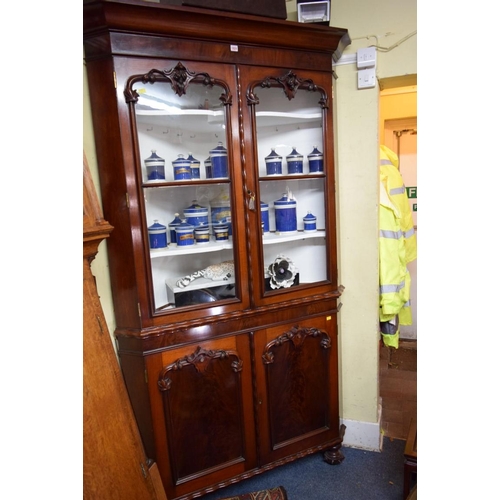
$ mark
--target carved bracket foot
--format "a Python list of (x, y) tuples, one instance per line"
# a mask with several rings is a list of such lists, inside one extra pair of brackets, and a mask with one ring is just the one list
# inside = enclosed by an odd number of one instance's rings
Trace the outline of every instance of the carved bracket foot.
[(346, 428), (345, 424), (341, 424), (340, 431), (339, 442), (329, 449), (324, 452), (324, 461), (331, 465), (337, 465), (341, 463), (345, 458), (341, 450), (343, 440)]

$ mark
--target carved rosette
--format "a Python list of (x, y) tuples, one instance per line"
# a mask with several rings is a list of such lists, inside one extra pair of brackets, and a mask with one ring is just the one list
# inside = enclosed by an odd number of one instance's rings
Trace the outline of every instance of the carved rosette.
[(264, 364), (270, 364), (274, 362), (274, 355), (271, 349), (276, 346), (280, 346), (286, 342), (292, 342), (295, 347), (301, 347), (307, 337), (321, 337), (320, 344), (325, 350), (331, 347), (331, 340), (328, 334), (324, 331), (314, 328), (300, 328), (295, 326), (287, 332), (279, 336), (274, 340), (270, 342), (266, 345), (265, 351), (262, 357)]
[(163, 368), (159, 376), (158, 384), (160, 391), (166, 391), (171, 388), (172, 382), (168, 375), (170, 371), (175, 371), (180, 370), (186, 366), (192, 366), (199, 372), (205, 371), (210, 361), (216, 359), (225, 359), (232, 356), (236, 359), (232, 360), (231, 366), (232, 370), (236, 373), (240, 372), (243, 367), (243, 363), (235, 351), (215, 350), (206, 350), (198, 346), (196, 350), (191, 354), (177, 360), (173, 363)]
[(323, 109), (328, 108), (328, 98), (324, 89), (316, 84), (310, 79), (301, 79), (296, 74), (291, 71), (280, 77), (275, 77), (267, 76), (264, 80), (255, 82), (250, 86), (247, 92), (247, 101), (248, 105), (254, 105), (259, 104), (259, 99), (255, 93), (255, 89), (257, 86), (264, 88), (281, 87), (289, 100), (293, 99), (299, 89), (310, 91), (319, 92), (320, 94), (319, 104)]
[(226, 82), (213, 78), (207, 73), (195, 73), (185, 68), (180, 61), (175, 67), (169, 70), (164, 70), (152, 69), (147, 74), (139, 75), (135, 75), (129, 78), (124, 90), (125, 99), (127, 103), (136, 103), (139, 98), (138, 92), (133, 88), (134, 84), (138, 82), (154, 84), (156, 82), (169, 82), (174, 92), (179, 96), (186, 94), (187, 87), (192, 83), (197, 83), (209, 87), (216, 85), (221, 86), (224, 90), (219, 99), (224, 105), (228, 105), (232, 104), (232, 96)]

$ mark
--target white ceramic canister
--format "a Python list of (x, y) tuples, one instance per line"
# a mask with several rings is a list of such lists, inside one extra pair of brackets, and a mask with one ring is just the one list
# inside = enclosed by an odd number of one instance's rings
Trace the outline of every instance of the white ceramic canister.
[(165, 180), (165, 160), (156, 154), (156, 150), (151, 150), (151, 156), (144, 160), (146, 168), (148, 181), (153, 180)]
[(183, 154), (179, 154), (177, 159), (172, 162), (174, 173), (174, 180), (191, 180), (191, 169), (189, 160), (185, 159)]
[(232, 234), (231, 217), (231, 212), (230, 199), (227, 193), (222, 192), (217, 196), (210, 201), (211, 213), (211, 222), (214, 227), (218, 225), (224, 225), (228, 226), (228, 230), (230, 235)]
[(167, 247), (167, 228), (163, 225), (158, 222), (156, 219), (153, 224), (148, 227), (149, 243), (151, 249), (156, 249), (163, 248)]
[(204, 162), (206, 177), (208, 179), (212, 178), (212, 166), (210, 157), (208, 157)]
[(212, 178), (228, 178), (227, 150), (223, 147), (222, 142), (219, 141), (217, 146), (209, 152), (212, 168)]
[(196, 159), (192, 156), (192, 153), (189, 153), (187, 160), (190, 162), (191, 175), (191, 179), (200, 179), (200, 161)]
[(285, 192), (282, 197), (274, 202), (275, 213), (276, 229), (276, 233), (288, 233), (297, 231), (297, 219), (296, 208), (297, 204), (295, 199)]
[(260, 203), (261, 217), (261, 221), (263, 225), (263, 232), (265, 233), (269, 233), (269, 205), (261, 201)]
[(304, 228), (304, 232), (315, 232), (317, 228), (316, 227), (316, 222), (317, 218), (309, 211), (308, 211), (307, 215), (303, 217)]
[(200, 206), (197, 202), (197, 200), (193, 200), (192, 205), (184, 209), (183, 213), (187, 223), (195, 227), (202, 226), (208, 226), (208, 208)]
[(316, 146), (313, 146), (313, 151), (307, 156), (308, 160), (309, 168), (309, 173), (323, 172), (323, 154), (318, 150)]
[(194, 235), (196, 243), (199, 244), (209, 243), (210, 239), (209, 229), (208, 226), (202, 226), (194, 229)]
[(294, 146), (291, 153), (286, 157), (287, 163), (287, 174), (303, 174), (303, 155), (297, 152)]
[(179, 213), (175, 213), (174, 215), (174, 219), (169, 223), (170, 239), (170, 240), (172, 244), (176, 244), (177, 243), (176, 232), (176, 228), (183, 222), (180, 218), (180, 214)]
[(269, 155), (265, 157), (266, 169), (266, 175), (282, 175), (282, 157), (276, 153), (273, 147)]
[(216, 226), (213, 226), (214, 232), (215, 237), (216, 241), (225, 241), (229, 239), (229, 235), (228, 226), (226, 225), (220, 225)]
[(190, 223), (189, 225), (185, 219), (183, 219), (181, 224), (176, 228), (176, 232), (177, 246), (185, 246), (194, 245), (194, 228)]

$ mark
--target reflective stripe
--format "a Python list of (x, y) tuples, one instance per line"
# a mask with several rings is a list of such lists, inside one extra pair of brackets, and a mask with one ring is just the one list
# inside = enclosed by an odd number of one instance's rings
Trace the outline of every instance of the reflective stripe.
[(379, 237), (383, 238), (394, 239), (398, 240), (399, 239), (403, 236), (403, 232), (401, 230), (397, 231), (384, 230), (380, 230), (379, 233)]
[(380, 165), (393, 165), (391, 161), (387, 159), (380, 159)]
[(397, 293), (402, 290), (405, 286), (405, 280), (398, 285), (394, 284), (381, 285), (380, 288), (380, 293)]
[(396, 188), (391, 189), (389, 193), (391, 195), (404, 194), (405, 192), (405, 187), (403, 184), (403, 186)]
[(411, 229), (405, 232), (404, 233), (405, 238), (407, 239), (411, 237), (415, 234), (415, 232), (414, 228), (411, 228)]

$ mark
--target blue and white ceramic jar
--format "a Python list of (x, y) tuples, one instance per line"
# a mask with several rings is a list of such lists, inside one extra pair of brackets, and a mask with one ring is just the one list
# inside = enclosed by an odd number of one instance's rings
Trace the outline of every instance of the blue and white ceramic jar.
[(190, 223), (189, 225), (185, 219), (183, 219), (180, 225), (176, 228), (176, 232), (177, 246), (185, 246), (194, 245), (194, 228)]
[(176, 228), (183, 222), (180, 218), (180, 214), (179, 213), (175, 213), (174, 218), (169, 224), (170, 240), (172, 244), (176, 244), (177, 243), (176, 232)]
[(263, 232), (265, 233), (269, 233), (269, 205), (261, 201), (260, 205), (261, 215), (261, 220), (263, 227)]
[(208, 179), (212, 178), (212, 166), (210, 157), (208, 157), (204, 162), (206, 177)]
[(191, 205), (184, 209), (184, 216), (187, 223), (195, 227), (202, 226), (208, 226), (208, 208), (199, 205), (195, 199)]
[(228, 178), (227, 150), (223, 147), (222, 142), (218, 142), (218, 146), (211, 150), (210, 151), (210, 156), (212, 168), (212, 178)]
[(232, 234), (231, 217), (231, 212), (230, 199), (228, 194), (223, 192), (211, 200), (210, 204), (211, 210), (211, 221), (213, 226), (222, 225), (228, 226), (228, 230), (230, 235)]
[(153, 180), (165, 180), (165, 160), (156, 154), (156, 150), (151, 150), (151, 156), (144, 160), (146, 168), (148, 181)]
[(303, 174), (303, 155), (302, 155), (296, 151), (295, 147), (293, 147), (292, 152), (286, 157), (287, 163), (287, 174)]
[(197, 244), (202, 244), (209, 243), (210, 239), (209, 229), (208, 226), (202, 226), (200, 227), (196, 227), (194, 230), (194, 234), (195, 240)]
[(214, 230), (215, 240), (218, 241), (225, 241), (229, 239), (229, 235), (228, 226), (226, 225), (217, 225), (219, 226), (214, 226)]
[(167, 247), (167, 228), (163, 225), (158, 222), (156, 219), (153, 224), (148, 227), (149, 243), (151, 249), (158, 249)]
[(273, 147), (270, 154), (265, 158), (266, 168), (266, 175), (282, 175), (282, 157), (276, 153)]
[(192, 179), (200, 179), (200, 161), (196, 159), (192, 156), (192, 153), (189, 153), (187, 160), (190, 162), (191, 178)]
[(313, 146), (313, 151), (307, 156), (308, 160), (309, 168), (309, 173), (314, 173), (323, 172), (323, 154), (318, 150), (316, 146)]
[(308, 211), (307, 215), (303, 217), (304, 228), (304, 232), (315, 232), (317, 228), (316, 227), (316, 222), (317, 218), (309, 211)]
[(297, 216), (296, 209), (297, 205), (296, 200), (292, 197), (290, 193), (284, 193), (281, 199), (274, 201), (276, 228), (276, 233), (289, 233), (297, 231)]
[(174, 173), (174, 180), (191, 180), (191, 170), (190, 161), (185, 158), (183, 154), (179, 154), (177, 159), (172, 162)]

